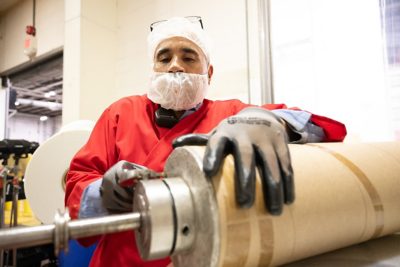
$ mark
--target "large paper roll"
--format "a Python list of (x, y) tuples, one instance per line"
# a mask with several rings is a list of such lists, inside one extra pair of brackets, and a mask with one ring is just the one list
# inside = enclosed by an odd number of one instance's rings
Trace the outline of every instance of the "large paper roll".
[(39, 146), (33, 155), (27, 167), (25, 175), (25, 193), (35, 217), (43, 223), (48, 224), (54, 222), (54, 215), (57, 210), (64, 210), (64, 190), (65, 188), (64, 177), (69, 167), (70, 162), (75, 153), (86, 143), (94, 125), (93, 121), (77, 121), (62, 127), (61, 130)]
[(197, 235), (191, 251), (171, 256), (175, 266), (188, 266), (194, 261), (198, 266), (225, 267), (246, 267), (277, 266), (352, 245), (400, 231), (400, 141), (387, 143), (360, 143), (356, 144), (336, 143), (326, 143), (299, 145), (290, 145), (290, 150), (295, 178), (296, 200), (292, 205), (285, 205), (282, 215), (273, 217), (265, 209), (260, 178), (257, 175), (255, 201), (251, 208), (242, 209), (237, 206), (235, 199), (234, 176), (234, 161), (231, 155), (226, 158), (221, 169), (211, 180), (204, 177), (202, 167), (204, 147), (185, 147), (176, 149), (167, 160), (165, 171), (169, 177), (182, 177), (191, 188), (197, 220), (196, 227)]
[(265, 211), (260, 183), (258, 179), (255, 206), (250, 209), (238, 209), (234, 199), (233, 160), (230, 156), (225, 162), (222, 172), (213, 180), (217, 198), (220, 218), (220, 233), (221, 241), (219, 266), (234, 267), (275, 266), (340, 248), (392, 233), (400, 231), (400, 141), (391, 143), (351, 144), (336, 143), (299, 145), (291, 145), (290, 148), (295, 176), (296, 194), (295, 203), (285, 207), (282, 216), (271, 216)]

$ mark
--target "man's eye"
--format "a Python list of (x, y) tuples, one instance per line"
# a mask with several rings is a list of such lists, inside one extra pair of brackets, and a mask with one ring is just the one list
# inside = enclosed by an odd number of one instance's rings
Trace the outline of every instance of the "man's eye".
[(193, 62), (196, 60), (194, 58), (186, 57), (182, 59), (186, 62)]
[(160, 61), (159, 62), (165, 63), (169, 63), (170, 62), (170, 58), (162, 58), (158, 60)]

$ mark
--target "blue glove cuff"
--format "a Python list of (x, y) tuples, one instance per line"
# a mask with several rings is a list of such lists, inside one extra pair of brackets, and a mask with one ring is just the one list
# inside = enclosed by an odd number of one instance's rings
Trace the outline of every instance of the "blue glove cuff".
[(272, 110), (273, 113), (285, 121), (292, 131), (299, 135), (299, 139), (297, 140), (291, 141), (291, 143), (308, 143), (321, 142), (325, 138), (325, 134), (322, 128), (318, 126), (313, 124), (310, 120), (312, 115), (308, 112), (304, 111), (283, 109), (279, 109), (275, 110)]
[(103, 205), (103, 202), (100, 193), (100, 187), (102, 183), (102, 179), (98, 179), (90, 184), (86, 187), (81, 198), (80, 208), (78, 218), (85, 218), (98, 217), (105, 216), (111, 214), (107, 210)]

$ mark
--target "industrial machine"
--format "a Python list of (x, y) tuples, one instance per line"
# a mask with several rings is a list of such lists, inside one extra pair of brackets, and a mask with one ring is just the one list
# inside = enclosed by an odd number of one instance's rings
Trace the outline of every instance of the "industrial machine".
[[(234, 196), (234, 162), (228, 155), (220, 172), (211, 179), (204, 177), (202, 169), (203, 147), (185, 147), (176, 149), (169, 157), (165, 166), (163, 179), (144, 179), (137, 182), (133, 203), (133, 213), (70, 221), (68, 213), (57, 213), (53, 224), (0, 230), (0, 249), (30, 246), (54, 242), (56, 251), (68, 249), (68, 240), (121, 231), (135, 231), (136, 241), (143, 259), (155, 259), (171, 256), (175, 267), (192, 266), (193, 261), (200, 267), (235, 266), (273, 266), (280, 265), (400, 231), (400, 142), (384, 143), (365, 143), (355, 144), (333, 143), (298, 145), (289, 145), (295, 177), (296, 199), (292, 205), (285, 206), (282, 216), (271, 216), (264, 207), (260, 180), (257, 180), (255, 205), (247, 210), (237, 207)], [(133, 180), (141, 176), (136, 170), (130, 174)]]

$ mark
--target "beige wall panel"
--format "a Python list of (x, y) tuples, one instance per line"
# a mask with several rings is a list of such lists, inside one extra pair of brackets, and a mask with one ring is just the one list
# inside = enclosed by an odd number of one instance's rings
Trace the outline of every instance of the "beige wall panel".
[(116, 32), (116, 1), (92, 1), (71, 0), (65, 2), (66, 20), (65, 24), (66, 30), (65, 52), (64, 63), (64, 103), (63, 124), (82, 119), (96, 120), (105, 108), (116, 99), (115, 94)]
[(52, 50), (64, 46), (64, 0), (36, 0), (36, 23), (38, 43), (38, 51), (37, 55), (41, 55)]
[[(28, 57), (24, 55), (23, 48), (25, 36), (25, 27), (32, 24), (33, 8), (32, 1), (26, 0), (20, 2), (11, 8), (1, 16), (2, 23), (0, 44), (0, 72), (4, 71), (28, 61)], [(64, 0), (37, 0), (36, 5), (36, 19), (38, 56), (63, 46), (64, 40)]]
[(80, 108), (80, 115), (79, 119), (89, 119), (96, 120), (104, 109), (115, 100), (114, 94), (115, 86), (115, 81), (114, 77), (115, 69), (115, 32), (107, 27), (101, 26), (94, 21), (83, 19), (81, 27), (84, 39), (81, 45), (81, 70), (80, 95), (81, 99)]
[(0, 60), (0, 71), (4, 71), (28, 60), (28, 58), (24, 55), (23, 50), (24, 41), (25, 35), (25, 26), (32, 23), (32, 18), (31, 20), (32, 13), (31, 11), (32, 5), (31, 1), (22, 1), (9, 10), (9, 11), (2, 15), (2, 22), (4, 31), (2, 33), (2, 38), (0, 42), (3, 42)]
[[(80, 61), (81, 45), (80, 34), (81, 20), (78, 18), (73, 18), (71, 15), (70, 19), (65, 22), (65, 44), (64, 48), (63, 83), (63, 111), (62, 118), (63, 124), (79, 119), (80, 109), (79, 110), (80, 102), (80, 86), (81, 68)], [(66, 9), (66, 15), (70, 14), (69, 11), (73, 9)]]

